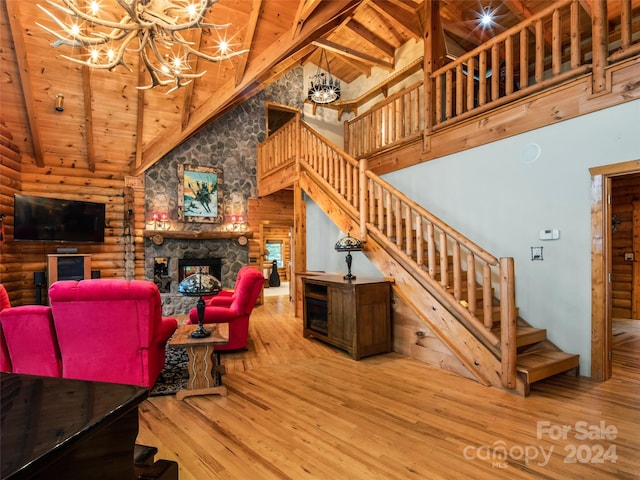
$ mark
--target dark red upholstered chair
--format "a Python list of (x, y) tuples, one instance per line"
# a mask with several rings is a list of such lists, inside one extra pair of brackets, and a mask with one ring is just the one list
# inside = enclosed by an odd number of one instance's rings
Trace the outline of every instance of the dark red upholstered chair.
[(178, 326), (175, 318), (162, 317), (161, 297), (158, 288), (153, 282), (140, 280), (108, 279), (92, 279), (79, 281), (68, 280), (55, 282), (49, 289), (49, 297), (63, 365), (63, 377), (68, 378), (152, 387), (164, 365), (166, 343)]
[[(216, 346), (215, 351), (226, 351), (243, 349), (247, 348), (249, 317), (260, 295), (264, 282), (264, 275), (254, 267), (243, 267), (243, 271), (236, 283), (229, 306), (217, 305), (210, 300), (211, 304), (205, 306), (203, 323), (229, 323), (229, 344)], [(189, 314), (189, 323), (198, 324), (197, 308), (192, 308)]]
[(62, 363), (52, 316), (51, 308), (47, 306), (35, 305), (25, 305), (3, 309), (0, 313), (0, 321), (4, 335), (13, 373), (45, 376), (50, 377), (62, 377)]
[[(235, 290), (221, 290), (216, 296), (203, 297), (207, 306), (220, 306), (229, 307), (233, 301), (235, 293)], [(244, 274), (252, 270), (256, 270), (252, 267), (248, 266), (245, 266), (240, 268), (237, 275), (235, 285), (239, 284)]]

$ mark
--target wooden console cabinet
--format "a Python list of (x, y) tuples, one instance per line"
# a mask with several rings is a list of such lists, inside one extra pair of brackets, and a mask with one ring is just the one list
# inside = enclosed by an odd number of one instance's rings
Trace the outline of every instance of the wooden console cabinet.
[(356, 360), (366, 356), (390, 352), (392, 347), (391, 332), (391, 307), (390, 302), (391, 284), (383, 279), (359, 277), (350, 281), (344, 280), (341, 275), (321, 275), (302, 278), (303, 288), (303, 337), (314, 337), (345, 350)]
[(85, 254), (49, 254), (47, 264), (48, 286), (59, 280), (81, 280), (91, 278), (91, 255)]

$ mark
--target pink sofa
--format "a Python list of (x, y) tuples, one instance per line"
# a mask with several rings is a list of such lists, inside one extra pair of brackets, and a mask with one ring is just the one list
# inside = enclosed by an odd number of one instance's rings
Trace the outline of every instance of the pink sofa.
[[(205, 305), (204, 323), (229, 323), (229, 342), (225, 345), (216, 346), (215, 351), (223, 351), (247, 349), (249, 318), (264, 285), (264, 275), (254, 267), (244, 267), (242, 273), (237, 281), (232, 296), (225, 295), (225, 301), (217, 305), (214, 297), (208, 301), (209, 305)], [(189, 314), (189, 323), (198, 324), (197, 308), (192, 308)]]
[[(164, 365), (166, 343), (177, 327), (177, 321), (172, 318), (163, 318), (161, 314), (161, 299), (157, 287), (153, 282), (137, 280), (130, 281), (115, 279), (94, 279), (78, 281), (57, 281), (48, 289), (51, 307), (37, 306), (14, 307), (0, 311), (0, 323), (4, 332), (13, 371), (18, 372), (94, 381), (128, 384), (152, 387)], [(41, 357), (30, 357), (37, 348), (42, 349)], [(55, 369), (56, 359), (61, 366), (58, 376)], [(29, 328), (36, 328), (35, 332), (30, 333)]]

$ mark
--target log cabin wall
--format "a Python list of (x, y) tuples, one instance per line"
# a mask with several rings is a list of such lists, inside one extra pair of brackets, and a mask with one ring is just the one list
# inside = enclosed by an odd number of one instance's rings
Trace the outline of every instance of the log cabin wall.
[(12, 136), (4, 122), (0, 119), (0, 231), (2, 235), (0, 242), (0, 281), (8, 291), (12, 306), (24, 303), (22, 297), (25, 290), (26, 284), (22, 269), (23, 258), (20, 244), (11, 241), (13, 234), (13, 195), (21, 191), (21, 167), (19, 147), (15, 143)]
[[(266, 239), (262, 234), (265, 226), (268, 230), (274, 226), (284, 227), (288, 233), (290, 227), (293, 227), (294, 219), (293, 190), (283, 190), (279, 192), (262, 198), (255, 198), (249, 199), (248, 206), (248, 211), (250, 224), (250, 228), (254, 233), (253, 237), (249, 241), (249, 263), (261, 269), (264, 261), (264, 243)], [(287, 243), (290, 244), (290, 239), (287, 235)], [(291, 259), (289, 251), (286, 258)], [(282, 278), (283, 272), (279, 272)]]
[(611, 237), (612, 253), (612, 316), (616, 318), (622, 318), (626, 319), (633, 318), (632, 304), (634, 279), (634, 261), (630, 255), (634, 255), (634, 224), (633, 220), (634, 202), (640, 201), (640, 173), (613, 178), (612, 183), (612, 233)]

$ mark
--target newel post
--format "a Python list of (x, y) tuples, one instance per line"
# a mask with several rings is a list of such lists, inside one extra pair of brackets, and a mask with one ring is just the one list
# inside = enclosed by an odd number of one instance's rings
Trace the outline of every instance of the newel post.
[(500, 260), (500, 313), (501, 335), (501, 373), (502, 385), (506, 388), (512, 389), (516, 387), (516, 365), (517, 357), (516, 334), (515, 282), (514, 265), (514, 260), (510, 257), (502, 257)]
[(369, 209), (367, 182), (366, 174), (367, 164), (367, 160), (363, 158), (359, 160), (359, 212), (360, 234), (360, 241), (366, 241), (367, 237), (367, 229), (366, 225), (367, 213)]

